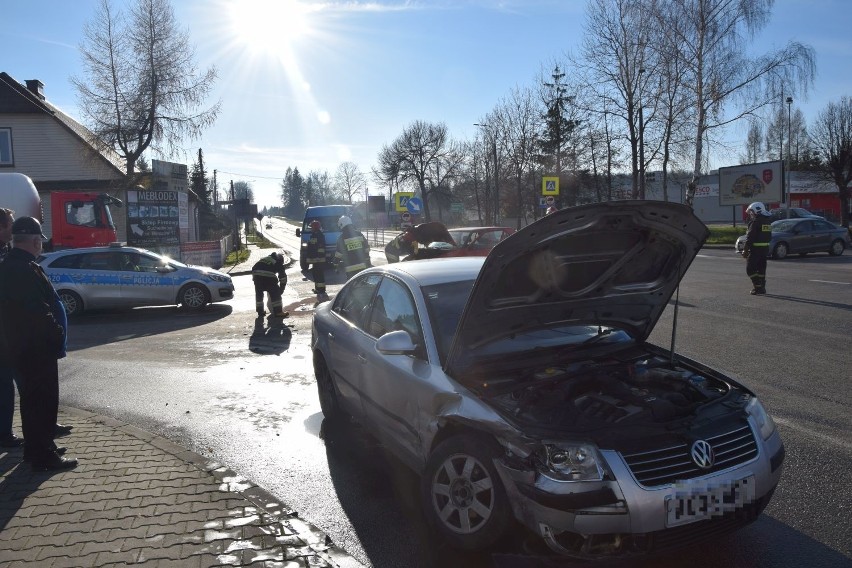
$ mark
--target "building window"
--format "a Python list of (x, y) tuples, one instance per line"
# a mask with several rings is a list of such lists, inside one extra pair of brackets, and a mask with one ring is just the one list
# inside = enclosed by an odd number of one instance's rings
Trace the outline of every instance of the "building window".
[(0, 128), (0, 166), (13, 166), (14, 164), (12, 149), (12, 145), (11, 128)]

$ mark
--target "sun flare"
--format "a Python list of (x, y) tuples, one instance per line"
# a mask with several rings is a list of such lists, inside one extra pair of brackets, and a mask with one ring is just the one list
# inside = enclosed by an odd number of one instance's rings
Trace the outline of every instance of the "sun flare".
[(280, 55), (287, 51), (310, 31), (310, 25), (307, 6), (295, 0), (236, 0), (229, 5), (229, 13), (234, 33), (239, 41), (245, 44), (252, 50)]

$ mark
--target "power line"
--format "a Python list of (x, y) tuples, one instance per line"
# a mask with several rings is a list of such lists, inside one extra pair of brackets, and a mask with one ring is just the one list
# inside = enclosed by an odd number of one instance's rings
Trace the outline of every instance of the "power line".
[(216, 169), (217, 172), (241, 177), (257, 179), (262, 179), (283, 180), (283, 177), (277, 176), (273, 177), (269, 176), (261, 176), (257, 175), (240, 173), (230, 172), (218, 169)]

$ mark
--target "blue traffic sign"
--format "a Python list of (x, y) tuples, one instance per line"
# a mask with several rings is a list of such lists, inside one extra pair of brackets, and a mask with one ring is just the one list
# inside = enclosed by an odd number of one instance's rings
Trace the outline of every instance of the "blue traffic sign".
[(423, 207), (423, 203), (420, 198), (412, 197), (407, 200), (406, 207), (409, 212), (415, 214), (420, 213)]

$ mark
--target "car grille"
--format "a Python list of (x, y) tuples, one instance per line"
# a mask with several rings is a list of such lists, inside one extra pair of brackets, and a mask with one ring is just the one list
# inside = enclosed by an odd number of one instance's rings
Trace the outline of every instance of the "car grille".
[(685, 442), (674, 446), (654, 450), (622, 455), (633, 475), (641, 485), (651, 487), (669, 484), (680, 480), (689, 479), (730, 468), (754, 459), (758, 454), (757, 445), (752, 432), (747, 424), (732, 431), (704, 439), (712, 446), (715, 459), (713, 466), (708, 469), (702, 469), (692, 459), (690, 453), (690, 444)]

